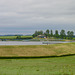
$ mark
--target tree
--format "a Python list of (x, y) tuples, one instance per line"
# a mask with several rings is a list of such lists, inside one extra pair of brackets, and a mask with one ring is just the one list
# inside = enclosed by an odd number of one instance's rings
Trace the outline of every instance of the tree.
[(73, 39), (74, 32), (72, 31), (68, 31), (67, 33), (68, 39)]
[(49, 30), (48, 28), (44, 34), (46, 37), (50, 37)]
[(44, 33), (44, 34), (47, 39), (48, 34), (46, 33)]
[(34, 37), (36, 37), (36, 34), (31, 35)]
[(71, 39), (73, 39), (74, 33), (75, 32), (71, 31), (70, 34)]
[(31, 36), (35, 37), (39, 34), (38, 33), (36, 30), (35, 33)]
[(55, 35), (53, 35), (57, 38), (59, 38), (58, 30), (55, 30)]
[(35, 31), (35, 33), (31, 36), (36, 37), (39, 35), (43, 35), (43, 31), (41, 30), (39, 31)]
[(21, 39), (21, 36), (19, 35), (18, 34), (16, 38), (18, 39)]
[(40, 35), (43, 35), (43, 31), (41, 30), (37, 32), (39, 36)]
[(70, 39), (70, 31), (67, 32), (68, 39)]
[(63, 38), (61, 39), (66, 38), (65, 30), (61, 30), (60, 35), (60, 37)]
[(47, 28), (46, 33), (49, 34), (49, 29), (48, 30)]
[(51, 33), (51, 37), (53, 37), (53, 31), (51, 29), (50, 35)]

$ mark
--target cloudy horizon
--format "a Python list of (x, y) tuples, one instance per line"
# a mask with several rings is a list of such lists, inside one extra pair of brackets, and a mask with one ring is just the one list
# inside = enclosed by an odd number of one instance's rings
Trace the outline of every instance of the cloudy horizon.
[(23, 35), (27, 34), (25, 35), (29, 34), (33, 34), (35, 30), (43, 30), (45, 31), (47, 29), (57, 30), (61, 31), (59, 30), (63, 29), (67, 31), (70, 30), (74, 31), (75, 34), (75, 0), (19, 0), (21, 1), (17, 0), (1, 0), (0, 3), (0, 34), (25, 34)]

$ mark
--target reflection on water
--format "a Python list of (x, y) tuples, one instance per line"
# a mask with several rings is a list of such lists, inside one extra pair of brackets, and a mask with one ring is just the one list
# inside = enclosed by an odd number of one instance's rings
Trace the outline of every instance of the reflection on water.
[(35, 42), (23, 41), (0, 41), (0, 45), (42, 45), (42, 42)]
[(39, 41), (40, 42), (34, 41), (36, 42), (32, 41), (0, 41), (0, 45), (39, 45), (52, 44), (63, 43), (67, 43), (69, 42), (61, 41), (43, 41), (45, 42)]

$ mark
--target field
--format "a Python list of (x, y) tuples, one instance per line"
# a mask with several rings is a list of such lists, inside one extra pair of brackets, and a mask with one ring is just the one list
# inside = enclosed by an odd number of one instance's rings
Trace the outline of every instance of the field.
[(34, 38), (31, 36), (21, 36), (21, 38)]
[(75, 54), (75, 43), (66, 43), (64, 44), (59, 44), (45, 45), (31, 45), (17, 46), (18, 45), (14, 46), (0, 46), (0, 57), (35, 57), (48, 56), (59, 56), (64, 55)]
[(64, 57), (60, 57), (48, 58), (32, 59), (0, 59), (0, 75), (75, 75), (75, 56), (68, 56)]
[(0, 39), (16, 39), (17, 36), (0, 36)]
[(72, 39), (75, 40), (75, 38)]
[[(0, 36), (0, 39), (17, 39), (17, 36)], [(32, 36), (20, 36), (20, 39), (28, 39), (32, 38)]]
[[(66, 44), (61, 44), (45, 45), (34, 45), (28, 46), (30, 45), (26, 46), (0, 46), (0, 75), (75, 75), (75, 43), (64, 43)], [(29, 57), (33, 57), (33, 58), (29, 58)], [(48, 58), (46, 57), (51, 56)], [(10, 56), (11, 58), (11, 59), (9, 58)], [(34, 58), (36, 57), (38, 57), (38, 58)], [(41, 57), (42, 57), (44, 58), (39, 58)], [(65, 55), (67, 56), (64, 56)], [(53, 56), (55, 57), (52, 57)], [(61, 56), (63, 57), (60, 57)]]

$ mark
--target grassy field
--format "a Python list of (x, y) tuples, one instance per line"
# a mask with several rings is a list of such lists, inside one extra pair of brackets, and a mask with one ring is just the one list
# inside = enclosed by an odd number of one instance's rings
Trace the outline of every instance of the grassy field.
[[(16, 39), (18, 37), (16, 36), (0, 36), (0, 39)], [(31, 36), (22, 36), (19, 38), (24, 39), (28, 39), (33, 37)]]
[(0, 75), (75, 75), (75, 55), (71, 56), (59, 57), (41, 58), (33, 58), (29, 59), (31, 58), (27, 59), (29, 58), (18, 59), (14, 58), (16, 59), (11, 59), (1, 58), (2, 57), (32, 57), (47, 56), (58, 56), (71, 54), (75, 54), (75, 43), (64, 43), (66, 44), (61, 44), (45, 45), (39, 45), (23, 46), (0, 46), (0, 71)]
[(48, 58), (33, 59), (0, 59), (0, 75), (75, 75), (75, 56), (68, 56), (66, 57), (62, 57)]
[(58, 56), (71, 54), (75, 54), (75, 43), (66, 43), (64, 44), (60, 44), (46, 45), (31, 45), (17, 46), (18, 45), (14, 46), (0, 46), (0, 57), (32, 57), (45, 56)]
[(31, 40), (36, 41), (71, 41), (75, 40), (75, 38), (71, 39), (66, 38), (66, 40), (64, 37), (64, 39), (51, 37), (52, 38), (40, 38), (36, 37)]
[(75, 40), (75, 38), (72, 39)]
[(16, 39), (17, 36), (0, 36), (0, 39)]
[(21, 36), (21, 38), (24, 38), (22, 39), (27, 38), (34, 38), (31, 36)]

